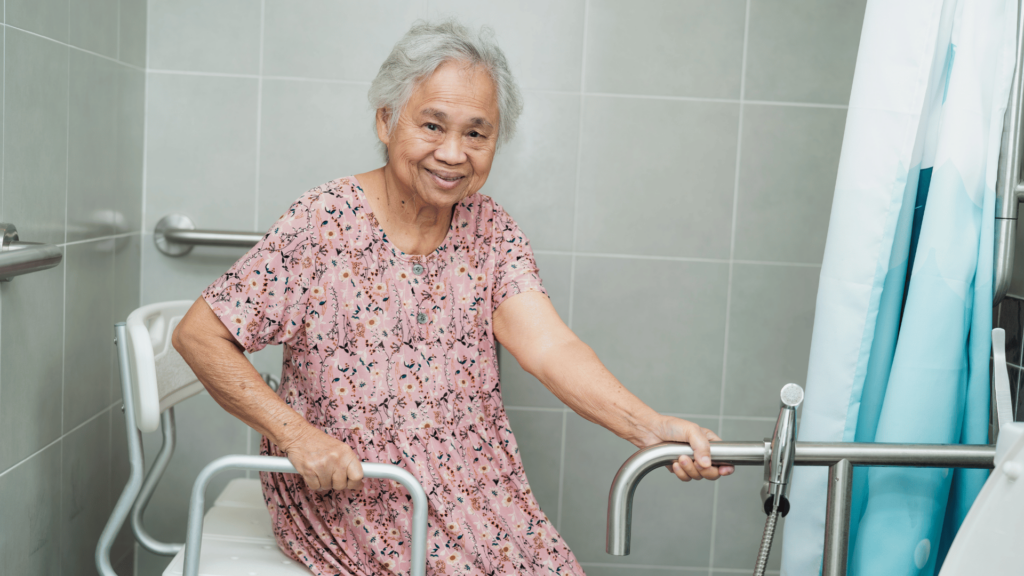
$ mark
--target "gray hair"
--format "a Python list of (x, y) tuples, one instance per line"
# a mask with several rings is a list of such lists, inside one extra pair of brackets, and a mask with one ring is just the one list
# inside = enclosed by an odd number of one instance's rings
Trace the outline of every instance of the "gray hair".
[[(498, 146), (507, 143), (515, 133), (516, 123), (523, 107), (521, 94), (503, 53), (495, 41), (493, 30), (484, 26), (475, 35), (455, 20), (447, 20), (439, 23), (416, 22), (396, 45), (381, 66), (369, 89), (368, 98), (374, 110), (385, 109), (389, 112), (388, 133), (392, 134), (399, 117), (417, 85), (444, 64), (453, 61), (482, 66), (488, 71), (494, 83), (499, 111)], [(386, 146), (380, 143), (385, 163), (388, 159)]]

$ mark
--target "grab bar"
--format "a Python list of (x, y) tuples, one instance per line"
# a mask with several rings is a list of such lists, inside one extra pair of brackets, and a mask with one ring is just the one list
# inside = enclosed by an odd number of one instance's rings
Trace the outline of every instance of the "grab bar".
[(1019, 10), (1016, 61), (1004, 123), (997, 175), (995, 207), (995, 237), (996, 241), (994, 259), (994, 305), (1000, 303), (1008, 291), (1012, 276), (1019, 201), (1024, 200), (1024, 187), (1021, 183), (1021, 138), (1022, 94), (1021, 79), (1024, 55), (1024, 12)]
[(47, 244), (27, 242), (20, 242), (17, 230), (13, 224), (5, 223), (0, 223), (0, 281), (10, 281), (13, 277), (47, 269), (55, 267), (61, 262), (63, 254), (57, 246)]
[(176, 214), (164, 216), (157, 224), (154, 230), (154, 241), (159, 251), (167, 256), (176, 257), (183, 256), (191, 252), (192, 248), (197, 245), (206, 246), (218, 246), (251, 248), (263, 238), (264, 234), (260, 233), (196, 229), (193, 221), (187, 216)]
[[(796, 442), (794, 464), (798, 466), (828, 466), (831, 479), (827, 496), (827, 506), (823, 576), (845, 575), (847, 542), (849, 537), (849, 503), (852, 490), (852, 466), (880, 466), (990, 469), (994, 467), (995, 445), (892, 444), (876, 443), (826, 443)], [(606, 551), (613, 555), (629, 555), (630, 549), (633, 496), (638, 484), (649, 472), (672, 463), (683, 455), (693, 457), (693, 450), (688, 444), (667, 442), (640, 449), (624, 463), (614, 478), (609, 495), (606, 541)], [(747, 442), (712, 442), (709, 448), (713, 464), (764, 466), (770, 457), (770, 443), (763, 441)]]

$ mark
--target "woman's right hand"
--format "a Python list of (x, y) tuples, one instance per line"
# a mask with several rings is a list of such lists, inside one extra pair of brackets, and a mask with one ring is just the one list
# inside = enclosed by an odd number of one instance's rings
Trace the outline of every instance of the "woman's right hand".
[(363, 471), (361, 463), (355, 452), (346, 444), (328, 435), (311, 425), (307, 425), (294, 439), (279, 447), (286, 455), (310, 489), (321, 493), (331, 490), (357, 490), (362, 488)]

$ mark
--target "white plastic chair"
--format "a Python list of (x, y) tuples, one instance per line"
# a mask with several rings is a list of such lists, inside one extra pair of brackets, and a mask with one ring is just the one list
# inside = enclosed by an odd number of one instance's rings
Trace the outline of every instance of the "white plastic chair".
[[(134, 535), (143, 547), (156, 554), (174, 557), (163, 576), (198, 576), (201, 567), (203, 576), (269, 575), (282, 576), (310, 576), (306, 567), (292, 561), (277, 548), (259, 479), (234, 479), (228, 484), (204, 517), (205, 490), (212, 477), (223, 470), (234, 469), (296, 473), (288, 458), (239, 455), (226, 456), (213, 461), (200, 472), (194, 484), (189, 505), (188, 529), (186, 544), (161, 542), (149, 535), (142, 523), (143, 513), (172, 456), (175, 445), (174, 405), (204, 390), (194, 373), (171, 345), (171, 334), (193, 301), (172, 301), (144, 306), (131, 313), (126, 322), (114, 325), (121, 379), (131, 472), (128, 481), (100, 537), (95, 557), (100, 576), (117, 576), (110, 562), (110, 551), (115, 538), (129, 514)], [(392, 479), (404, 485), (413, 499), (411, 576), (425, 576), (427, 499), (423, 489), (412, 475), (403, 469), (389, 464), (363, 463), (364, 477)], [(144, 473), (141, 433), (155, 431), (158, 426), (162, 429), (163, 444), (148, 475)]]

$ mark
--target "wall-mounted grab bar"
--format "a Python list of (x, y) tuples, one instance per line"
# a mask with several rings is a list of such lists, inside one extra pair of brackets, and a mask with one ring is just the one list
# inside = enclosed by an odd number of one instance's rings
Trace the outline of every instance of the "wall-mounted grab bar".
[[(849, 478), (853, 465), (876, 466), (961, 468), (993, 468), (996, 448), (990, 445), (956, 445), (796, 442), (794, 464), (800, 466), (829, 466), (831, 476), (840, 480), (830, 484), (828, 495), (829, 518), (826, 522), (825, 546), (826, 558), (823, 576), (845, 575), (848, 532), (848, 513), (851, 484)], [(680, 443), (662, 443), (638, 451), (623, 464), (613, 481), (609, 495), (606, 550), (613, 555), (629, 555), (633, 495), (640, 480), (651, 471), (670, 464), (682, 455), (693, 456), (691, 446)], [(748, 465), (763, 466), (770, 456), (770, 444), (764, 441), (749, 442), (712, 442), (711, 455), (714, 464)]]
[(994, 304), (998, 304), (1007, 293), (1012, 277), (1019, 201), (1024, 200), (1024, 188), (1021, 184), (1021, 162), (1022, 92), (1021, 80), (1024, 55), (1024, 11), (1019, 10), (1018, 15), (1016, 63), (1004, 123), (996, 183), (994, 273)]
[(56, 246), (47, 244), (26, 242), (18, 242), (19, 238), (15, 225), (6, 223), (0, 223), (0, 281), (10, 281), (13, 277), (47, 269), (57, 266), (62, 261), (62, 251)]
[(196, 229), (193, 221), (187, 216), (174, 214), (163, 217), (154, 228), (154, 241), (159, 251), (168, 256), (176, 257), (188, 254), (195, 245), (237, 247), (250, 248), (262, 239), (264, 235), (260, 233)]

